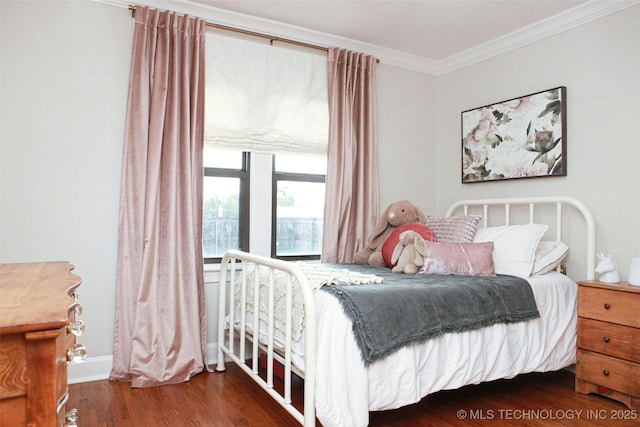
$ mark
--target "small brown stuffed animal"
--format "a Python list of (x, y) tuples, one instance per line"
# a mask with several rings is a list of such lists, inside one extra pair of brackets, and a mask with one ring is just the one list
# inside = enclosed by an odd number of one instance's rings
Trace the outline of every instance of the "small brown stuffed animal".
[(385, 209), (375, 226), (366, 246), (355, 254), (354, 259), (354, 263), (359, 264), (367, 264), (384, 267), (386, 264), (382, 255), (382, 247), (385, 241), (392, 231), (404, 224), (412, 222), (417, 222), (425, 225), (426, 217), (422, 210), (407, 200), (400, 200), (392, 203)]
[(427, 253), (427, 243), (421, 235), (414, 231), (409, 230), (400, 234), (399, 242), (394, 249), (392, 256), (392, 263), (396, 263), (396, 266), (392, 268), (392, 272), (397, 273), (416, 274), (424, 264), (424, 257)]

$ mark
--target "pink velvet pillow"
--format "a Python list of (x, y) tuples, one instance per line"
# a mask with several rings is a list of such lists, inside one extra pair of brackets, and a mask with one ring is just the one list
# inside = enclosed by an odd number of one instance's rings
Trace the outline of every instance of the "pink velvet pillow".
[(471, 243), (433, 242), (427, 242), (427, 254), (424, 259), (424, 265), (419, 272), (425, 274), (439, 274), (458, 275), (481, 276), (495, 276), (493, 257), (493, 242)]
[(384, 243), (381, 251), (384, 261), (389, 268), (393, 268), (395, 264), (391, 262), (392, 255), (395, 248), (399, 241), (399, 237), (402, 232), (409, 230), (415, 231), (427, 241), (436, 241), (436, 237), (432, 230), (424, 224), (416, 223), (408, 223), (400, 226), (389, 235)]

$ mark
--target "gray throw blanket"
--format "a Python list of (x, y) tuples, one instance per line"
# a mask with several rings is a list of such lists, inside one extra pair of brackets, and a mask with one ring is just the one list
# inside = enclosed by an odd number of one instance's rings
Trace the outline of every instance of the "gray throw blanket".
[(347, 268), (351, 270), (383, 277), (384, 283), (350, 286), (335, 285), (322, 287), (322, 291), (329, 292), (338, 299), (353, 324), (353, 332), (364, 362), (368, 365), (389, 355), (402, 347), (428, 340), (446, 333), (469, 331), (500, 323), (515, 323), (537, 318), (539, 314), (531, 287), (526, 280), (511, 276), (480, 277), (420, 274), (410, 275), (391, 273), (391, 269), (360, 265), (349, 265), (329, 264), (335, 268)]

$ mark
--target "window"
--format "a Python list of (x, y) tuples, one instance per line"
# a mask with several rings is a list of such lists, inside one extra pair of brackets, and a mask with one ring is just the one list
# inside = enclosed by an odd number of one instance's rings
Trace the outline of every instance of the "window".
[(206, 147), (203, 154), (204, 160), (203, 205), (203, 253), (206, 263), (219, 262), (227, 249), (249, 250), (249, 232), (250, 228), (248, 211), (250, 207), (249, 197), (249, 154), (238, 151), (230, 151)]
[(267, 256), (313, 259), (320, 257), (324, 201), (324, 180), (329, 123), (326, 56), (315, 51), (309, 52), (270, 45), (267, 40), (232, 36), (227, 33), (208, 29), (206, 42), (205, 141), (205, 165), (203, 240), (205, 262), (218, 262), (226, 250), (236, 248)]
[(271, 257), (294, 259), (320, 259), (322, 244), (322, 230), (325, 188), (326, 157), (318, 157), (294, 155), (276, 154), (273, 161), (272, 208), (272, 240)]
[[(319, 259), (321, 251), (326, 158), (315, 156), (275, 154), (271, 155), (219, 149), (205, 146), (204, 153), (203, 252), (206, 263), (218, 263), (227, 249), (241, 249), (285, 259)], [(248, 230), (256, 230), (251, 235)]]

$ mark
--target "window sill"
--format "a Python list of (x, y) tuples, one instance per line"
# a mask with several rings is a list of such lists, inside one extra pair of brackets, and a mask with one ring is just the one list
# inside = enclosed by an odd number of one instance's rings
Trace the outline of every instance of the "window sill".
[(204, 276), (204, 280), (205, 284), (210, 283), (218, 283), (219, 281), (220, 263), (215, 263), (213, 264), (204, 264), (204, 270), (203, 268)]

